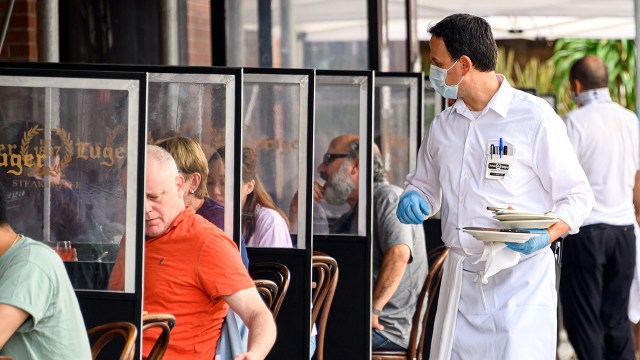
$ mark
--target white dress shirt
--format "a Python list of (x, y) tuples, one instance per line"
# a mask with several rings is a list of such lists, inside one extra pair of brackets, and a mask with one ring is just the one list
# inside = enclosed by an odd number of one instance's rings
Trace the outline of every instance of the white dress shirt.
[(595, 202), (592, 212), (583, 225), (602, 223), (613, 225), (630, 225), (636, 221), (633, 203), (633, 192), (636, 172), (640, 169), (639, 142), (640, 127), (637, 116), (632, 112), (613, 102), (608, 98), (601, 101), (595, 100), (567, 114), (566, 121), (568, 136), (591, 185), (595, 198)]
[[(538, 212), (555, 211), (559, 218), (569, 225), (571, 233), (576, 233), (589, 213), (594, 201), (591, 189), (566, 133), (566, 128), (562, 120), (543, 99), (512, 88), (501, 74), (497, 76), (502, 85), (478, 118), (474, 117), (461, 99), (435, 118), (419, 151), (416, 170), (407, 176), (405, 191), (416, 190), (428, 201), (432, 215), (441, 209), (443, 242), (463, 255), (481, 255), (483, 250), (483, 243), (456, 229), (467, 226), (497, 227), (498, 223), (486, 209), (488, 205), (503, 207), (510, 205), (517, 210)], [(512, 146), (513, 156), (508, 173), (501, 179), (487, 179), (485, 172), (490, 155), (487, 146), (500, 138)]]

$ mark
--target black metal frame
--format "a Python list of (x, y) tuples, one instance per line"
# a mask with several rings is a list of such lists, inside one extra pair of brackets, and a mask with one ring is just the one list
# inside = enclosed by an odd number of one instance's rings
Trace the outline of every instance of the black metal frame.
[[(47, 77), (57, 77), (81, 79), (85, 78), (106, 79), (137, 80), (139, 84), (138, 125), (138, 170), (137, 189), (145, 189), (145, 157), (146, 151), (145, 147), (146, 141), (146, 114), (147, 74), (138, 72), (117, 72), (113, 71), (107, 72), (39, 69), (33, 68), (9, 68), (3, 62), (0, 66), (0, 76)], [(136, 231), (134, 236), (136, 243), (135, 288), (135, 293), (104, 292), (87, 290), (74, 290), (79, 299), (134, 301), (134, 318), (141, 320), (135, 323), (140, 330), (142, 328), (143, 280), (143, 251), (144, 239), (143, 235), (144, 223), (144, 213), (143, 208), (145, 193), (139, 190), (136, 194), (136, 204), (142, 207), (136, 213)], [(138, 336), (136, 350), (138, 355), (141, 347), (141, 336)]]
[[(370, 70), (360, 71), (334, 70), (317, 70), (315, 75), (320, 76), (367, 77), (368, 94), (367, 99), (366, 149), (367, 157), (366, 159), (367, 167), (365, 175), (365, 183), (369, 185), (366, 190), (366, 194), (367, 202), (365, 207), (366, 217), (365, 236), (354, 235), (334, 234), (313, 235), (313, 239), (314, 245), (317, 239), (318, 243), (327, 242), (351, 242), (355, 238), (364, 239), (366, 249), (368, 249), (368, 254), (365, 258), (364, 269), (368, 272), (369, 284), (368, 288), (372, 291), (371, 275), (372, 261), (372, 238), (373, 200), (373, 124), (375, 77), (375, 72)], [(371, 309), (371, 292), (363, 298), (360, 309), (366, 309), (369, 315), (368, 309)], [(366, 329), (370, 337), (371, 318), (367, 317), (362, 319), (361, 328)], [(371, 349), (370, 338), (366, 349), (361, 349), (363, 355), (369, 356)], [(362, 147), (362, 138), (360, 142)]]
[[(234, 114), (235, 126), (238, 126), (238, 119), (242, 119), (243, 89), (242, 85), (243, 73), (243, 68), (226, 67), (184, 66), (148, 65), (101, 64), (50, 63), (36, 63), (22, 62), (10, 63), (0, 63), (1, 66), (36, 69), (59, 69), (68, 70), (120, 72), (136, 72), (157, 73), (176, 74), (231, 75), (236, 77)], [(235, 211), (234, 214), (233, 241), (239, 246), (241, 237), (239, 230), (239, 224), (236, 229), (236, 213), (239, 220), (239, 212)], [(234, 133), (234, 154), (240, 154), (241, 148), (240, 133), (236, 130)], [(239, 169), (241, 169), (241, 159), (234, 155), (234, 174), (239, 174)], [(234, 204), (240, 204), (240, 199), (234, 196)], [(147, 101), (146, 96), (146, 83), (145, 86), (145, 101)], [(234, 180), (237, 184), (238, 179), (234, 177)], [(143, 142), (146, 143), (146, 137)]]
[[(306, 173), (307, 178), (306, 185), (306, 200), (305, 223), (306, 231), (305, 250), (295, 249), (263, 248), (258, 250), (260, 254), (268, 256), (278, 257), (281, 253), (292, 254), (298, 254), (304, 251), (305, 261), (305, 269), (308, 272), (304, 275), (304, 288), (309, 290), (305, 291), (304, 304), (311, 304), (311, 271), (313, 247), (312, 238), (312, 221), (313, 215), (312, 211), (313, 191), (313, 166), (307, 166)], [(308, 76), (309, 86), (307, 105), (307, 117), (308, 121), (307, 136), (307, 164), (313, 164), (313, 147), (315, 115), (315, 99), (316, 71), (309, 69), (256, 68), (243, 68), (244, 74), (286, 75), (303, 76)], [(242, 147), (242, 139), (241, 135), (243, 130), (242, 124), (244, 119), (242, 117), (236, 119), (236, 153), (241, 155)], [(234, 189), (234, 202), (240, 204), (240, 186), (236, 184), (242, 184), (241, 175), (241, 171), (234, 171), (234, 178), (235, 184)], [(234, 214), (234, 232), (240, 232), (241, 222), (241, 210), (239, 206)], [(303, 316), (311, 320), (311, 311), (310, 306), (305, 306)], [(308, 354), (310, 350), (310, 345), (308, 341), (304, 345), (304, 351)], [(241, 169), (241, 156), (237, 156), (237, 169)], [(308, 333), (310, 338), (310, 328)]]

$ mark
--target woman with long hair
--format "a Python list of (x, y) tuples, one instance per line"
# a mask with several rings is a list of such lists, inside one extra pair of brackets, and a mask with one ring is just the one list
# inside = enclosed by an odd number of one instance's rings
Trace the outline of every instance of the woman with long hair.
[[(293, 247), (289, 230), (288, 219), (282, 210), (277, 207), (271, 197), (266, 191), (257, 174), (257, 166), (258, 156), (252, 148), (244, 147), (242, 153), (242, 184), (241, 195), (242, 217), (242, 232), (247, 241), (247, 246), (256, 247)], [(220, 173), (224, 168), (225, 151), (223, 147), (216, 151), (209, 161), (209, 165), (212, 170), (207, 183), (209, 191), (216, 196), (224, 196), (224, 183)]]

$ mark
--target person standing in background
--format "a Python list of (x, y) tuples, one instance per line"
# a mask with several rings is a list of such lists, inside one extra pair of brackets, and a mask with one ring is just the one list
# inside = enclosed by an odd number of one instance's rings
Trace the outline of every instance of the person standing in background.
[[(584, 222), (578, 234), (570, 235), (563, 241), (563, 251), (560, 286), (560, 296), (563, 307), (564, 322), (570, 342), (581, 360), (598, 359), (635, 359), (634, 345), (627, 312), (636, 259), (636, 242), (633, 225), (636, 220), (633, 200), (640, 189), (639, 125), (637, 115), (612, 101), (608, 87), (609, 80), (606, 66), (599, 57), (590, 55), (577, 60), (570, 69), (569, 80), (574, 101), (579, 107), (566, 115), (567, 133), (580, 162), (588, 178), (595, 196), (595, 204), (590, 215)], [(636, 201), (636, 209), (640, 204)]]

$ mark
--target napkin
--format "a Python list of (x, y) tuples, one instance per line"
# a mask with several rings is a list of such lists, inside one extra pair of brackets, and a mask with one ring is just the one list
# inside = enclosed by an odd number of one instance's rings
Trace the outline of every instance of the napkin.
[(493, 242), (485, 241), (484, 246), (483, 253), (479, 259), (473, 263), (476, 264), (481, 261), (486, 261), (484, 272), (481, 274), (481, 280), (483, 284), (487, 284), (487, 279), (502, 270), (516, 265), (520, 261), (521, 255), (519, 252), (512, 251), (506, 247), (505, 242)]

